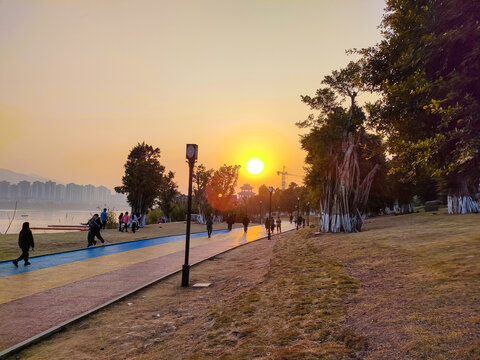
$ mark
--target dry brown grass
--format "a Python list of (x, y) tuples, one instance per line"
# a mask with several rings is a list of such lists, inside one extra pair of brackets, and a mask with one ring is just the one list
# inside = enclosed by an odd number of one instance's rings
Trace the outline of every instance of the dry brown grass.
[[(31, 256), (35, 256), (79, 249), (87, 247), (87, 232), (76, 231), (74, 232), (34, 234), (35, 248), (35, 252), (30, 253)], [(171, 222), (173, 223), (155, 224), (149, 225), (134, 234), (130, 231), (127, 233), (112, 229), (102, 230), (102, 237), (109, 243), (115, 243), (180, 234), (184, 234), (186, 230), (185, 222)], [(18, 234), (0, 234), (0, 261), (9, 260), (18, 257), (22, 251), (18, 248)], [(206, 231), (205, 225), (195, 224), (191, 223), (191, 232), (201, 232)], [(227, 229), (226, 223), (216, 223), (213, 230)], [(242, 224), (235, 224), (235, 227), (240, 227)]]
[(231, 251), (192, 268), (192, 282), (209, 280), (213, 286), (204, 290), (181, 289), (179, 275), (173, 276), (69, 327), (64, 331), (18, 354), (21, 359), (343, 359), (480, 359), (480, 232), (479, 215), (453, 216), (425, 213), (368, 220), (368, 231), (359, 234), (313, 235), (313, 230), (305, 229), (276, 236), (274, 241), (262, 240)]

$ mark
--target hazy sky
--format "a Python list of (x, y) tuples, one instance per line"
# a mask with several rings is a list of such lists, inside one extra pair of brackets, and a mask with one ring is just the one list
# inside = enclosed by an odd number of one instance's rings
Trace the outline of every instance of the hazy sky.
[[(239, 185), (247, 182), (257, 187), (263, 183), (279, 187), (282, 179), (274, 173), (284, 165), (292, 173), (302, 175), (305, 153), (300, 149), (299, 132), (294, 123), (307, 117), (310, 111), (300, 100), (300, 95), (313, 94), (325, 75), (344, 66), (353, 58), (345, 54), (346, 49), (373, 45), (380, 40), (379, 26), (385, 0), (240, 0), (148, 1), (142, 0), (44, 1), (0, 0), (0, 167), (23, 173), (32, 173), (62, 181), (113, 187), (120, 184), (128, 151), (137, 143), (144, 141), (161, 149), (161, 160), (168, 170), (174, 171), (181, 190), (186, 192), (187, 168), (185, 161), (185, 143), (199, 144), (199, 162), (216, 169), (224, 163), (244, 165), (249, 156), (265, 160), (265, 172), (254, 177), (242, 170)], [(301, 182), (301, 178), (290, 177), (286, 180)]]

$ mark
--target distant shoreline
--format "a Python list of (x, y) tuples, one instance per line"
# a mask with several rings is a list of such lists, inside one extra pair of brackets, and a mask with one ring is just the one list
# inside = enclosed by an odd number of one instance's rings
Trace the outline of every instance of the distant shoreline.
[[(18, 200), (17, 203), (17, 211), (20, 210), (82, 210), (87, 211), (106, 208), (110, 210), (117, 211), (115, 210), (122, 211), (130, 209), (130, 206), (126, 203), (112, 203), (112, 204), (96, 202), (88, 203), (78, 203), (66, 202), (62, 203), (48, 202), (35, 202), (24, 200)], [(0, 210), (15, 210), (15, 201), (8, 200), (6, 201), (0, 201)]]

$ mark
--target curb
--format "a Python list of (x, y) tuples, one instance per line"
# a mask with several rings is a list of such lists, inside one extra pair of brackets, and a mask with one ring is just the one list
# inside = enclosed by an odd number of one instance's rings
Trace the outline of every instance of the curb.
[[(183, 269), (179, 269), (130, 291), (121, 295), (77, 316), (60, 324), (48, 329), (41, 333), (36, 335), (0, 352), (0, 360), (5, 359), (36, 343), (64, 329), (68, 325), (72, 324), (96, 312), (129, 296), (141, 290), (169, 277), (181, 272)], [(246, 243), (238, 245), (229, 249), (220, 252), (209, 257), (191, 264), (190, 267), (200, 264), (214, 257), (238, 248), (266, 238), (269, 236), (264, 236)], [(286, 233), (295, 230), (295, 228), (283, 232), (281, 233)]]

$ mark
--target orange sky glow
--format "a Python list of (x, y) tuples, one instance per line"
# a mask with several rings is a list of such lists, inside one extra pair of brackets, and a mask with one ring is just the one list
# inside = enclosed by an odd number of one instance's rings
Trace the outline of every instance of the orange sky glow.
[[(65, 183), (104, 185), (110, 188), (120, 184), (126, 157), (135, 144), (143, 141), (161, 149), (161, 163), (175, 173), (181, 191), (186, 192), (188, 171), (185, 159), (185, 143), (196, 143), (199, 147), (199, 162), (216, 169), (223, 164), (241, 164), (239, 184), (249, 183), (257, 189), (262, 184), (281, 187), (281, 177), (275, 173), (285, 165), (288, 172), (303, 176), (305, 155), (299, 144), (299, 131), (294, 122), (307, 118), (310, 111), (300, 100), (300, 95), (314, 94), (324, 76), (345, 65), (354, 58), (345, 54), (346, 49), (372, 46), (380, 40), (379, 25), (385, 4), (383, 0), (256, 0), (128, 1), (0, 0), (0, 167), (27, 174), (33, 173)], [(262, 159), (265, 169), (258, 175), (249, 174), (244, 167), (251, 157)], [(287, 181), (303, 182), (301, 177), (290, 177)]]

